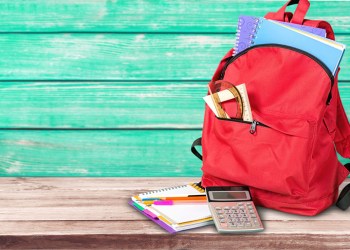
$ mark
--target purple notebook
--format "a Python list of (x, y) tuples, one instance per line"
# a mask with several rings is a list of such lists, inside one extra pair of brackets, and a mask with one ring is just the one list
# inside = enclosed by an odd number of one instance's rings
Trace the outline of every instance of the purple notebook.
[(170, 233), (176, 233), (177, 231), (175, 230), (167, 224), (161, 220), (157, 218), (157, 216), (153, 214), (153, 213), (146, 209), (140, 210), (131, 199), (128, 203), (130, 205), (136, 209), (136, 210), (140, 212), (148, 218), (157, 224)]
[[(239, 17), (236, 39), (235, 46), (234, 55), (244, 50), (252, 45), (252, 41), (255, 36), (260, 23), (260, 19), (259, 17), (249, 16), (243, 16), (243, 15)], [(314, 34), (319, 36), (326, 37), (326, 32), (324, 29), (301, 25), (285, 22), (280, 22), (282, 23), (289, 26)]]

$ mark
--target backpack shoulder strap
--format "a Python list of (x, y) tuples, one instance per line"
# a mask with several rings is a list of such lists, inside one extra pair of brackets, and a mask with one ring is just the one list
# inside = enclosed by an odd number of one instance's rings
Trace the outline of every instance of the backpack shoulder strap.
[(328, 39), (335, 40), (335, 37), (334, 32), (332, 27), (328, 22), (321, 20), (309, 20), (305, 19), (303, 23), (303, 25), (319, 28), (326, 30), (326, 36)]
[(191, 147), (191, 151), (198, 159), (203, 160), (203, 158), (201, 154), (199, 153), (195, 147), (198, 146), (202, 146), (201, 138), (202, 140), (201, 136), (200, 138), (198, 138), (192, 143)]
[[(218, 79), (220, 75), (222, 70), (226, 63), (228, 59), (232, 57), (234, 50), (235, 49), (230, 49), (222, 59), (219, 64), (212, 78), (212, 81), (214, 81)], [(191, 147), (191, 151), (198, 159), (203, 160), (203, 156), (197, 151), (196, 146), (202, 146), (202, 137), (198, 138), (192, 143)]]
[(342, 156), (346, 158), (350, 158), (350, 125), (340, 97), (338, 88), (336, 88), (334, 92), (335, 97), (334, 95), (333, 98), (335, 99), (336, 103), (336, 128), (334, 138), (334, 142), (338, 153)]
[[(346, 210), (350, 205), (350, 184), (344, 187), (344, 188), (341, 192), (336, 203), (336, 206), (343, 210)], [(350, 163), (349, 163), (344, 166), (348, 169), (349, 173), (350, 171)]]
[[(334, 90), (334, 94), (333, 98), (336, 103), (336, 119), (334, 141), (337, 152), (342, 156), (346, 158), (350, 158), (350, 125), (340, 97), (338, 88), (336, 87)], [(350, 205), (350, 184), (348, 184), (341, 192), (336, 203), (336, 206), (345, 211)], [(343, 165), (350, 173), (350, 163)]]

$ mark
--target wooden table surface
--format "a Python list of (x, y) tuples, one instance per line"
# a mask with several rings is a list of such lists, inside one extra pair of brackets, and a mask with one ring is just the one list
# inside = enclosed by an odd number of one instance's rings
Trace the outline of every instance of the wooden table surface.
[(329, 248), (350, 249), (350, 210), (345, 212), (333, 207), (318, 216), (312, 217), (297, 216), (262, 208), (258, 208), (266, 229), (263, 233), (242, 235), (218, 235), (213, 225), (172, 235), (167, 233), (128, 205), (127, 202), (131, 195), (144, 191), (162, 188), (198, 180), (194, 178), (1, 178), (0, 183), (0, 249), (86, 249), (90, 248), (101, 249), (113, 248), (118, 249), (239, 249), (320, 249)]

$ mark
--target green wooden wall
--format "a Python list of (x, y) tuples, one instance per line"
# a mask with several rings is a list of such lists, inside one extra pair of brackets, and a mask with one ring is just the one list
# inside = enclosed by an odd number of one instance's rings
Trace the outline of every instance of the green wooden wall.
[[(189, 151), (192, 140), (200, 136), (204, 105), (201, 97), (206, 93), (206, 86), (219, 60), (234, 43), (238, 14), (262, 16), (267, 12), (277, 10), (285, 1), (183, 0), (172, 1), (140, 0), (0, 0), (0, 176), (199, 176), (201, 164)], [(310, 19), (326, 19), (334, 26), (337, 40), (350, 46), (350, 1), (320, 1), (312, 0), (312, 6), (307, 16)], [(346, 51), (341, 65), (340, 88), (345, 107), (350, 115), (350, 52)]]

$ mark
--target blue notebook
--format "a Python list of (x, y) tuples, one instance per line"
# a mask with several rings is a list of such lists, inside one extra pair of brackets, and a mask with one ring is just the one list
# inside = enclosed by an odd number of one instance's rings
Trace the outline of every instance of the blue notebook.
[(253, 39), (253, 45), (266, 44), (280, 44), (290, 46), (302, 50), (311, 54), (316, 57), (321, 61), (329, 68), (333, 75), (335, 75), (345, 50), (345, 45), (326, 38), (321, 37), (290, 27), (284, 25), (274, 21), (268, 20), (260, 17), (260, 23), (258, 28), (257, 28), (255, 37)]
[[(247, 48), (251, 46), (252, 40), (255, 35), (255, 33), (260, 21), (259, 17), (242, 15), (239, 17), (235, 45), (234, 55), (237, 54)], [(282, 23), (282, 24), (296, 28), (322, 37), (326, 37), (326, 30), (324, 29), (297, 24), (285, 22), (279, 22)]]

